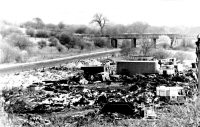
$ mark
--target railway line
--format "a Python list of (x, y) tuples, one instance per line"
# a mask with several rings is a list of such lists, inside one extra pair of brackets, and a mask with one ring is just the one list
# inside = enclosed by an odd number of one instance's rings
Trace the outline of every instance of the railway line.
[(46, 67), (58, 66), (63, 64), (66, 63), (71, 62), (77, 60), (93, 58), (98, 58), (107, 57), (115, 54), (120, 52), (122, 50), (120, 49), (114, 49), (110, 50), (98, 52), (96, 52), (90, 53), (77, 55), (68, 57), (53, 59), (41, 61), (36, 62), (24, 63), (8, 65), (0, 65), (0, 74), (6, 74), (18, 72), (25, 71), (33, 69), (41, 68)]

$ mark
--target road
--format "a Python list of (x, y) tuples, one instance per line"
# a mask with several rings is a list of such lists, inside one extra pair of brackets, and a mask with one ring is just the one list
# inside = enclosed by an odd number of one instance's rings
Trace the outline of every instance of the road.
[(67, 57), (54, 59), (41, 61), (36, 62), (24, 63), (17, 64), (5, 65), (0, 65), (0, 74), (11, 73), (23, 71), (33, 69), (46, 67), (50, 67), (63, 64), (66, 63), (76, 60), (92, 58), (104, 56), (108, 54), (111, 54), (116, 53), (121, 51), (121, 49), (112, 49), (112, 50), (97, 52), (83, 54)]

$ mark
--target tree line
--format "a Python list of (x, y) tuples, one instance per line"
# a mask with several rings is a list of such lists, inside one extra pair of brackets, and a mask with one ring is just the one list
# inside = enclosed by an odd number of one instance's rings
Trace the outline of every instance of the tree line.
[[(145, 22), (142, 22), (138, 21), (128, 25), (118, 24), (114, 24), (110, 23), (109, 19), (102, 14), (98, 13), (94, 15), (94, 17), (87, 23), (91, 24), (96, 24), (97, 27), (91, 27), (91, 25), (68, 25), (61, 22), (57, 24), (51, 24), (53, 23), (45, 24), (41, 18), (35, 18), (30, 21), (25, 22), (20, 25), (22, 27), (27, 28), (27, 33), (31, 36), (41, 37), (45, 37), (56, 36), (56, 34), (59, 34), (63, 32), (70, 34), (76, 33), (77, 34), (92, 34), (111, 35), (115, 35), (125, 33), (165, 33), (184, 34), (195, 35), (199, 33), (200, 27), (177, 27), (157, 26), (153, 26)], [(96, 28), (100, 27), (99, 28), (99, 29)]]

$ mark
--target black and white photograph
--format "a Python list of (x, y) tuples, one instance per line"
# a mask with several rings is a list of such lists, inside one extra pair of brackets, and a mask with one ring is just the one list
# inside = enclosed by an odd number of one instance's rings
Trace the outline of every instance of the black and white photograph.
[(0, 0), (0, 127), (200, 127), (200, 23), (200, 0)]

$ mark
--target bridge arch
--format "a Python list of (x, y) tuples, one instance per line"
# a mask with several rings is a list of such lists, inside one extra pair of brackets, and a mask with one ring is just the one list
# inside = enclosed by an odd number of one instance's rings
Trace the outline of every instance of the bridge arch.
[(111, 45), (113, 48), (117, 48), (118, 47), (117, 40), (118, 39), (112, 38), (111, 39)]

